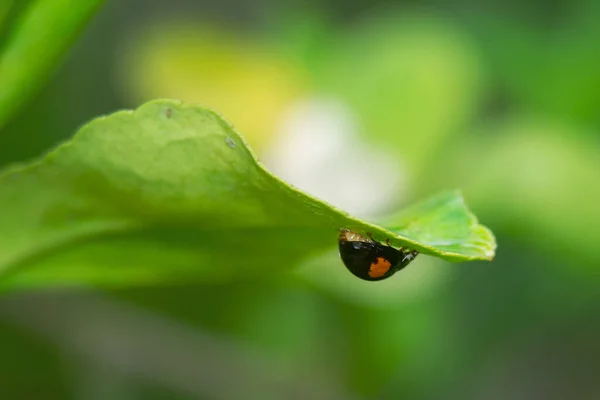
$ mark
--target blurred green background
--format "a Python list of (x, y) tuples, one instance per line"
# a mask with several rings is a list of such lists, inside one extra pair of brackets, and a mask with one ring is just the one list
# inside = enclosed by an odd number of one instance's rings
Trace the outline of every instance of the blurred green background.
[[(461, 188), (472, 210), (497, 236), (499, 247), (495, 261), (454, 264), (423, 256), (390, 280), (379, 283), (359, 282), (344, 269), (334, 249), (284, 274), (266, 270), (263, 279), (219, 285), (191, 285), (99, 291), (53, 291), (7, 294), (0, 298), (0, 399), (565, 399), (600, 399), (600, 23), (600, 1), (508, 1), (492, 6), (472, 1), (353, 1), (109, 0), (87, 27), (52, 80), (0, 133), (0, 167), (34, 158), (69, 137), (90, 118), (164, 97), (200, 103), (219, 111), (239, 129), (271, 171), (303, 189), (360, 216), (374, 217), (446, 188)], [(19, 0), (10, 12), (3, 33), (28, 2)]]

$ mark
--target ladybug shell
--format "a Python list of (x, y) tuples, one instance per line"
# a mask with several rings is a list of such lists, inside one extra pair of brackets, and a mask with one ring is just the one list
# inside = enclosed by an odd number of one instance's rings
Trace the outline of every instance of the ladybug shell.
[(404, 253), (394, 248), (383, 245), (377, 242), (351, 241), (347, 241), (339, 240), (339, 251), (341, 259), (349, 271), (359, 278), (369, 281), (378, 281), (388, 278), (408, 264), (410, 261), (403, 263), (399, 262), (404, 258)]

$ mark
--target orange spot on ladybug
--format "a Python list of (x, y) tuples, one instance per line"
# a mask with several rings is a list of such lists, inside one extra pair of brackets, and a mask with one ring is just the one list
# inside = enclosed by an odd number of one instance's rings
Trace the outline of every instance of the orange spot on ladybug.
[(389, 271), (391, 267), (391, 263), (387, 260), (379, 256), (376, 261), (370, 265), (370, 268), (368, 273), (371, 278), (378, 278), (383, 276)]

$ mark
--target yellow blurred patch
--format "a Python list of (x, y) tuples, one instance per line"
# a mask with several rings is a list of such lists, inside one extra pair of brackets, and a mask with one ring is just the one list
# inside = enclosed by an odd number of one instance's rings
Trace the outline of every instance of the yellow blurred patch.
[(137, 104), (155, 98), (170, 98), (202, 104), (220, 113), (238, 129), (256, 150), (260, 150), (263, 145), (273, 135), (283, 113), (287, 106), (304, 93), (305, 87), (302, 71), (256, 39), (197, 22), (189, 23), (175, 21), (145, 28), (122, 47), (121, 65), (118, 70), (120, 87), (128, 100)]

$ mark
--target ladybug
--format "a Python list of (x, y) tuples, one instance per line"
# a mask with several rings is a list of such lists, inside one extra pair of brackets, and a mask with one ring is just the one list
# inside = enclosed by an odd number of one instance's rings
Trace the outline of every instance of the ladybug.
[(397, 249), (390, 246), (388, 241), (386, 246), (374, 240), (369, 233), (366, 237), (358, 233), (345, 229), (341, 229), (338, 237), (339, 245), (339, 253), (342, 260), (345, 265), (350, 272), (359, 278), (369, 281), (378, 281), (388, 278), (398, 271), (405, 267), (417, 256), (418, 252), (410, 249), (404, 248)]

